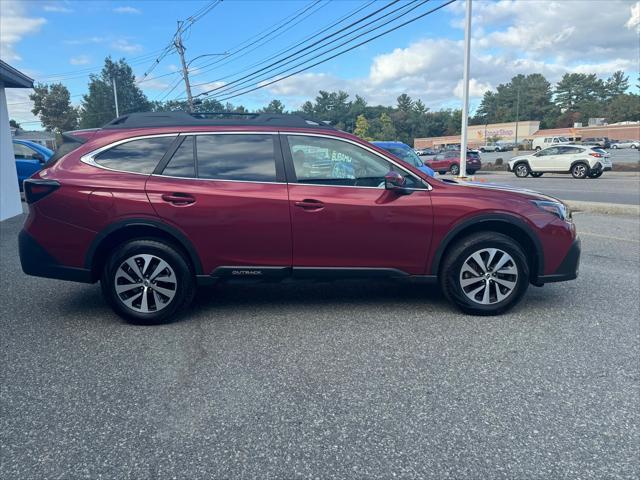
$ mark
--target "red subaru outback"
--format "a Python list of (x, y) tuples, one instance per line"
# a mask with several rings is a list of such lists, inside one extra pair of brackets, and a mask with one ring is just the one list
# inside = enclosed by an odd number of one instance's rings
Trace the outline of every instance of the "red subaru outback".
[(418, 277), (440, 283), (445, 296), (464, 311), (476, 314), (496, 314), (506, 311), (520, 300), (529, 285), (576, 279), (581, 248), (569, 213), (560, 201), (533, 192), (435, 179), (367, 142), (323, 124), (292, 115), (194, 116), (182, 112), (133, 114), (118, 118), (101, 129), (65, 133), (65, 144), (44, 168), (24, 183), (29, 215), (19, 239), (22, 268), (26, 274), (89, 283), (100, 281), (105, 298), (119, 315), (138, 322), (154, 323), (168, 320), (192, 301), (196, 285), (234, 279)]

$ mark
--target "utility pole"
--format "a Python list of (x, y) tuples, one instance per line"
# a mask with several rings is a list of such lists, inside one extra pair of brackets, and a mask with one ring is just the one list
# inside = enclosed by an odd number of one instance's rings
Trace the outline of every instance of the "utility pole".
[(116, 114), (116, 118), (119, 117), (119, 110), (118, 103), (117, 90), (115, 77), (112, 77), (112, 83), (114, 95), (115, 109)]
[(519, 149), (518, 144), (518, 131), (519, 113), (520, 91), (520, 83), (518, 83), (517, 90), (516, 116), (515, 135), (515, 145), (514, 149), (517, 151)]
[(470, 65), (470, 42), (471, 28), (472, 0), (466, 0), (465, 35), (464, 58), (463, 91), (463, 104), (462, 119), (460, 163), (459, 177), (463, 178), (466, 177), (466, 165), (468, 138), (467, 132), (468, 126), (469, 102), (469, 87)]
[(189, 78), (188, 74), (188, 70), (184, 55), (185, 49), (182, 42), (182, 21), (178, 21), (178, 28), (175, 39), (174, 43), (178, 53), (180, 57), (182, 68), (183, 75), (187, 97), (188, 105), (188, 111), (193, 113), (193, 100)]

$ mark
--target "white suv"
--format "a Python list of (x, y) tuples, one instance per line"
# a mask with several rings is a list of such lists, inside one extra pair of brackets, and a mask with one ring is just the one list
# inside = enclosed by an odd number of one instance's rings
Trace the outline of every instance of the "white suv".
[(526, 177), (530, 174), (534, 178), (540, 177), (545, 173), (571, 173), (574, 178), (599, 178), (604, 171), (612, 170), (612, 164), (608, 153), (599, 147), (595, 147), (571, 144), (563, 144), (546, 148), (530, 155), (518, 156), (511, 159), (508, 163), (508, 170), (514, 172), (517, 177)]

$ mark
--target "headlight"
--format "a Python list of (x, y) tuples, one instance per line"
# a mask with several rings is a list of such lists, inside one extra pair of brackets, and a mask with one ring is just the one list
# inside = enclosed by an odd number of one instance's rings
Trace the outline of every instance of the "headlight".
[(571, 211), (562, 203), (551, 201), (539, 200), (535, 200), (531, 202), (533, 202), (537, 207), (550, 213), (555, 215), (561, 219), (567, 221), (571, 221)]

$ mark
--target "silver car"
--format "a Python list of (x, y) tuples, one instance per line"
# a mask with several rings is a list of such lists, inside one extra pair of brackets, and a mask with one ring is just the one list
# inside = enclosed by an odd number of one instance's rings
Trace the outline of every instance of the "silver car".
[(611, 144), (611, 148), (614, 149), (630, 148), (634, 149), (638, 149), (640, 146), (640, 141), (636, 140), (619, 140), (621, 141), (612, 142)]

